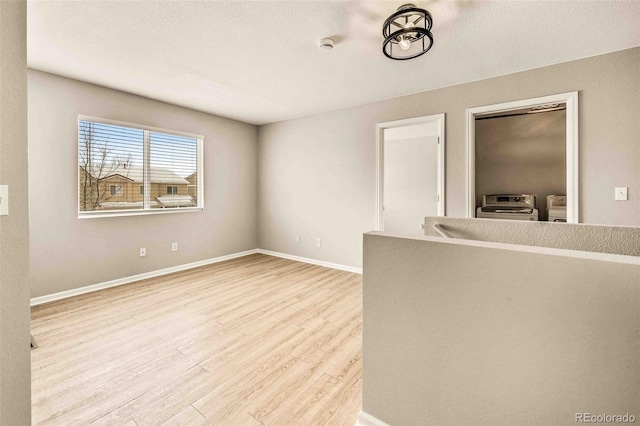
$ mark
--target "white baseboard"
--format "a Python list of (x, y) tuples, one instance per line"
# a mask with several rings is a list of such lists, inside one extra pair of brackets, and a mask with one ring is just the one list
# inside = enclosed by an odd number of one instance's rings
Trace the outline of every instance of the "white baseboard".
[(258, 253), (259, 249), (253, 249), (245, 251), (222, 256), (167, 268), (113, 280), (105, 282), (42, 296), (31, 298), (31, 306), (39, 305), (45, 303), (75, 296), (108, 288), (122, 285), (141, 280), (155, 277), (207, 265), (245, 256)]
[(307, 258), (283, 253), (277, 252), (261, 249), (257, 249), (257, 253), (278, 257), (310, 264), (351, 272), (355, 273), (362, 274), (362, 268), (360, 268), (344, 265)]
[(361, 411), (354, 426), (389, 426), (388, 424), (365, 412)]
[(246, 251), (176, 266), (162, 269), (91, 285), (42, 296), (31, 298), (31, 306), (34, 306), (79, 295), (125, 284), (141, 280), (160, 276), (189, 269), (207, 265), (245, 256), (258, 253), (326, 267), (351, 272), (362, 274), (362, 269), (328, 262), (260, 249), (254, 249)]

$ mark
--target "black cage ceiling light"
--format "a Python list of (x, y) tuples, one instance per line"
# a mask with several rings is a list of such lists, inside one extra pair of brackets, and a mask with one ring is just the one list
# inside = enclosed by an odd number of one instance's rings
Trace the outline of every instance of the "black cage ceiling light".
[(406, 4), (399, 7), (385, 22), (383, 26), (383, 34), (384, 38), (383, 47), (383, 53), (389, 58), (396, 60), (406, 60), (415, 58), (427, 52), (433, 46), (433, 36), (431, 32), (432, 23), (433, 23), (431, 14), (427, 10), (416, 7), (414, 4)]

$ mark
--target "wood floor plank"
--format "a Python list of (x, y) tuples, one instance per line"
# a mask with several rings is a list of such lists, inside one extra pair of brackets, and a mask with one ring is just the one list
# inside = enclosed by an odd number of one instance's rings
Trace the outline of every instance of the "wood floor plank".
[(270, 370), (268, 374), (257, 381), (250, 387), (230, 387), (218, 388), (193, 404), (195, 408), (207, 418), (216, 423), (228, 423), (239, 413), (249, 413), (253, 406), (253, 401), (258, 398), (271, 387), (278, 387), (281, 383), (286, 382), (293, 377), (310, 375), (313, 367), (295, 358), (292, 357), (280, 363), (274, 368)]
[(207, 383), (211, 384), (211, 374), (197, 365), (173, 378), (168, 380), (139, 396), (91, 424), (97, 426), (119, 424), (133, 417), (138, 426), (153, 426), (164, 423), (180, 413), (195, 400), (200, 397), (202, 392), (197, 391), (201, 384)]
[(209, 371), (214, 372), (225, 366), (229, 365), (233, 367), (243, 365), (248, 367), (255, 366), (261, 359), (282, 348), (289, 350), (293, 346), (292, 342), (296, 343), (300, 341), (302, 336), (306, 336), (305, 331), (297, 326), (290, 325), (285, 327), (273, 327), (268, 333), (264, 333), (260, 336), (260, 340), (248, 339), (244, 339), (236, 344), (231, 346), (227, 349), (219, 352), (200, 363), (201, 366)]
[(32, 307), (32, 332), (40, 346), (32, 351), (32, 417), (34, 425), (227, 425), (270, 426), (293, 425), (353, 425), (360, 410), (362, 358), (362, 296), (360, 275), (259, 254), (248, 256), (141, 281), (38, 306)]
[(313, 381), (309, 383), (308, 387), (296, 397), (288, 399), (285, 403), (263, 416), (261, 421), (266, 425), (276, 425), (301, 424), (302, 419), (313, 417), (324, 408), (324, 403), (332, 394), (336, 392), (340, 385), (339, 381), (327, 374), (323, 374)]
[(161, 424), (161, 426), (195, 426), (202, 425), (206, 424), (206, 420), (204, 416), (196, 410), (193, 406), (189, 405), (189, 406), (171, 418)]
[(38, 405), (48, 401), (66, 398), (70, 394), (82, 395), (90, 393), (95, 390), (96, 382), (104, 381), (106, 377), (118, 377), (130, 371), (148, 364), (160, 358), (173, 352), (173, 347), (160, 340), (157, 344), (141, 348), (137, 351), (124, 353), (100, 368), (94, 368), (86, 372), (78, 373), (77, 370), (72, 372), (63, 371), (65, 375), (55, 375), (55, 380), (50, 380), (44, 385), (38, 385), (32, 393), (32, 403)]
[(189, 341), (177, 346), (179, 351), (200, 363), (205, 361), (210, 358), (214, 357), (218, 354), (229, 350), (242, 344), (240, 341), (247, 338), (244, 334), (236, 332), (234, 333), (216, 333), (208, 334), (200, 338), (196, 338), (190, 337)]
[(60, 377), (67, 377), (84, 372), (99, 369), (106, 364), (122, 355), (127, 356), (131, 353), (137, 353), (152, 345), (160, 344), (165, 341), (153, 335), (142, 326), (137, 326), (115, 333), (113, 340), (102, 341), (100, 345), (93, 345), (83, 342), (79, 342), (77, 349), (66, 352), (58, 352), (48, 353), (43, 351), (42, 358), (32, 359), (32, 386), (44, 385), (52, 380), (60, 380)]
[(287, 401), (295, 398), (306, 391), (310, 384), (316, 381), (322, 374), (317, 365), (304, 364), (299, 372), (293, 373), (283, 379), (275, 386), (271, 386), (251, 401), (251, 407), (249, 414), (257, 420), (263, 422), (265, 418), (280, 407), (287, 405)]
[(33, 424), (67, 425), (72, 424), (88, 424), (125, 404), (166, 381), (169, 378), (180, 374), (188, 369), (192, 364), (183, 354), (174, 351), (116, 377), (108, 377), (88, 392), (76, 392), (57, 398), (51, 399), (48, 403), (38, 407), (43, 407), (47, 410), (37, 409), (32, 409)]
[(325, 372), (335, 378), (342, 382), (346, 382), (352, 379), (356, 375), (361, 374), (362, 364), (362, 347), (354, 345), (352, 350), (347, 350), (333, 363), (327, 362), (328, 366)]
[(341, 385), (338, 391), (333, 394), (328, 400), (323, 409), (318, 412), (316, 416), (312, 417), (308, 424), (321, 425), (354, 425), (357, 418), (357, 414), (360, 410), (361, 406), (362, 379), (361, 375), (351, 377), (349, 381)]

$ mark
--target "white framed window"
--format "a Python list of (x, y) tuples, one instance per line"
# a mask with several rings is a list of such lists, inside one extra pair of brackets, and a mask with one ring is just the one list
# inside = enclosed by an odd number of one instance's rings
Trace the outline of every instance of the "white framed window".
[(200, 211), (204, 208), (203, 192), (203, 136), (84, 116), (78, 117), (78, 213), (80, 218), (120, 215), (165, 213), (181, 211)]
[(121, 185), (110, 185), (109, 188), (109, 192), (111, 196), (122, 196), (124, 191), (123, 190), (123, 186)]

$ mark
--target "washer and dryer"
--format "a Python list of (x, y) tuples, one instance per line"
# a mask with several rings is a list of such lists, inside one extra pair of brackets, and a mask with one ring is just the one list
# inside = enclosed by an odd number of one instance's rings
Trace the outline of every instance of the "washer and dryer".
[(476, 214), (477, 218), (488, 218), (514, 220), (538, 221), (538, 210), (536, 207), (536, 196), (528, 194), (492, 194), (492, 195), (483, 195), (482, 206), (477, 208)]
[(547, 195), (547, 202), (548, 222), (566, 222), (567, 217), (566, 202), (566, 195)]

